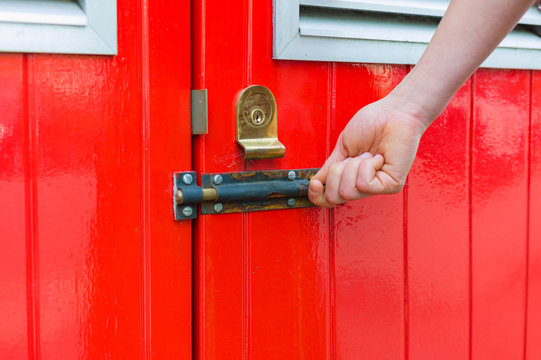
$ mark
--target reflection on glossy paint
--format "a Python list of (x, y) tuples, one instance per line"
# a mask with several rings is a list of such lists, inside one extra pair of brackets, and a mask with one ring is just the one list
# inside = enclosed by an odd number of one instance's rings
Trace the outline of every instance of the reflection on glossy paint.
[[(474, 102), (472, 144), (472, 270), (475, 281), (472, 290), (472, 307), (477, 310), (472, 313), (472, 337), (480, 339), (472, 345), (472, 356), (488, 356), (492, 358), (509, 358), (523, 353), (526, 283), (528, 192), (528, 140), (530, 109), (531, 74), (526, 71), (502, 71), (480, 70), (474, 78), (473, 96)], [(506, 309), (497, 320), (490, 315), (500, 311)], [(506, 339), (505, 344), (492, 339), (501, 337)]]

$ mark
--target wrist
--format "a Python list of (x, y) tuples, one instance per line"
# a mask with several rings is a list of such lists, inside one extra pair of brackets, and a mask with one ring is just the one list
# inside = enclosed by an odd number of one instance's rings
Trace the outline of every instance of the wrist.
[(421, 103), (419, 98), (414, 96), (410, 96), (410, 92), (406, 88), (401, 89), (398, 85), (390, 94), (381, 100), (387, 103), (387, 108), (393, 110), (394, 112), (407, 115), (406, 119), (410, 119), (413, 124), (411, 124), (416, 126), (422, 134), (434, 120), (437, 117)]
[(417, 74), (415, 67), (388, 96), (399, 106), (415, 113), (422, 121), (426, 128), (438, 117), (445, 108), (453, 95), (454, 91), (446, 89), (440, 85), (444, 83), (442, 79), (427, 78), (421, 74)]

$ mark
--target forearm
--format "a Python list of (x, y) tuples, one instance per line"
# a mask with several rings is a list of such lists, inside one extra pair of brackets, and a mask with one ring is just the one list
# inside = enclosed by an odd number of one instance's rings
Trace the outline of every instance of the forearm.
[(533, 4), (534, 0), (453, 0), (425, 52), (418, 63), (390, 95), (417, 105), (423, 110), (427, 127), (440, 114), (458, 89), (477, 68), (484, 61), (516, 24), (529, 7)]

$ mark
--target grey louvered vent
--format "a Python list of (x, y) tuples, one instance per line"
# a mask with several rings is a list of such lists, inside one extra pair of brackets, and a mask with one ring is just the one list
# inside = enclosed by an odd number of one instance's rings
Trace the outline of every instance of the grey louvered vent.
[[(352, 62), (413, 64), (417, 62), (434, 32), (449, 3), (449, 0), (375, 0), (371, 1), (317, 0), (275, 0), (274, 39), (274, 59), (335, 61)], [(541, 20), (541, 13), (532, 8), (524, 16), (517, 27), (501, 44), (483, 65), (484, 67), (537, 69), (541, 68)]]
[(112, 55), (117, 53), (117, 23), (116, 0), (0, 0), (0, 52), (29, 52), (52, 53), (89, 54), (101, 54)]

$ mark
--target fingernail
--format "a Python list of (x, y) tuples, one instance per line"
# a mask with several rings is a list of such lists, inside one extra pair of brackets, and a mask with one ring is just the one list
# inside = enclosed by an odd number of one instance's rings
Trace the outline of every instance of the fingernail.
[(362, 158), (368, 158), (372, 156), (372, 154), (368, 152), (366, 152), (361, 155), (359, 156)]
[(346, 163), (350, 161), (351, 159), (352, 158), (347, 158), (342, 161), (345, 163)]

